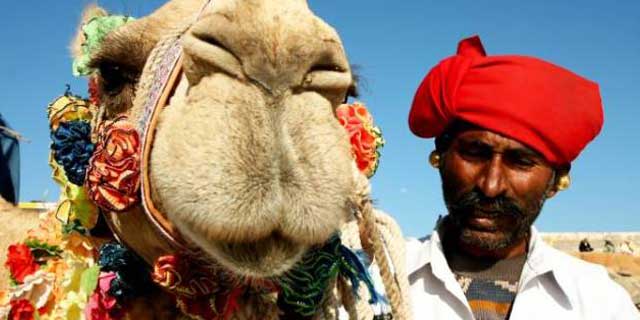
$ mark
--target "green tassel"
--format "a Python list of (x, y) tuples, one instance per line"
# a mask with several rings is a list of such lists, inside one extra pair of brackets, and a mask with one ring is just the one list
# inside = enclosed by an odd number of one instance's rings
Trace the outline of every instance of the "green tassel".
[(335, 235), (321, 248), (309, 251), (295, 267), (278, 279), (281, 290), (279, 298), (279, 305), (285, 312), (307, 317), (314, 315), (319, 308), (324, 298), (324, 294), (330, 282), (336, 279), (338, 275), (350, 280), (355, 295), (361, 280), (365, 283), (371, 294), (370, 303), (378, 303), (382, 298), (375, 290), (370, 276), (366, 268), (355, 254), (348, 248), (342, 244), (339, 236)]

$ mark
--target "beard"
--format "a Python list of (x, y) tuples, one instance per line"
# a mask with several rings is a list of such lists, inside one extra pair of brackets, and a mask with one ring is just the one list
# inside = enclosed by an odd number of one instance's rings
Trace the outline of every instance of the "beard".
[(443, 184), (445, 202), (449, 212), (448, 220), (450, 225), (449, 232), (453, 232), (450, 236), (457, 238), (458, 243), (487, 251), (493, 251), (511, 247), (527, 236), (531, 227), (538, 216), (546, 199), (544, 194), (537, 199), (532, 199), (521, 205), (514, 200), (505, 196), (500, 196), (493, 198), (487, 197), (481, 191), (474, 189), (455, 197), (452, 189)]

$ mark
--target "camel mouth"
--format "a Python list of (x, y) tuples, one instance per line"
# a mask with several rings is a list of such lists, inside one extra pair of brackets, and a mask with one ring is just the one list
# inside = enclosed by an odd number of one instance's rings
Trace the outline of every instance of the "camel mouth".
[(297, 242), (284, 236), (278, 232), (274, 232), (269, 235), (254, 241), (238, 242), (211, 241), (207, 247), (215, 260), (225, 268), (240, 277), (263, 279), (267, 279), (276, 277), (284, 273), (293, 267), (302, 257), (309, 248), (308, 246)]

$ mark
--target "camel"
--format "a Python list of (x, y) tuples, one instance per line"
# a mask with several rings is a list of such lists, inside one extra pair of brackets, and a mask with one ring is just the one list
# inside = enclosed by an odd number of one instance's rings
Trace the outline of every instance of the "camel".
[[(305, 0), (171, 0), (147, 17), (125, 23), (106, 35), (98, 51), (91, 53), (86, 67), (91, 69), (99, 106), (91, 112), (92, 131), (99, 131), (103, 123), (144, 123), (149, 119), (148, 102), (160, 81), (152, 75), (163, 70), (162, 60), (173, 52), (181, 52), (170, 74), (170, 88), (161, 90), (164, 106), (150, 122), (153, 129), (139, 139), (153, 139), (141, 152), (141, 203), (134, 201), (135, 193), (113, 204), (113, 195), (100, 188), (92, 173), (98, 165), (89, 164), (86, 185), (96, 182), (88, 192), (102, 201), (100, 218), (90, 224), (107, 225), (102, 231), (91, 230), (92, 240), (86, 246), (96, 250), (100, 244), (115, 240), (136, 254), (160, 284), (146, 289), (147, 294), (129, 301), (124, 319), (204, 318), (221, 319), (337, 319), (341, 312), (353, 319), (372, 319), (375, 312), (369, 304), (375, 294), (369, 286), (341, 277), (329, 279), (312, 314), (283, 311), (282, 285), (274, 290), (274, 279), (293, 278), (292, 272), (315, 250), (335, 241), (336, 233), (345, 247), (366, 253), (379, 274), (395, 319), (408, 319), (407, 279), (404, 268), (404, 248), (400, 229), (391, 217), (371, 207), (369, 182), (355, 163), (349, 136), (336, 119), (336, 110), (358, 86), (337, 32), (313, 13)], [(198, 290), (209, 292), (218, 286), (242, 286), (246, 291), (229, 290), (236, 300), (223, 306), (224, 316), (185, 312), (184, 301), (192, 301), (193, 291), (176, 289), (184, 274), (165, 272), (171, 265), (172, 254), (183, 253), (188, 261), (199, 265), (186, 267), (188, 273), (205, 267), (207, 277), (195, 278)], [(8, 225), (35, 226), (34, 218), (4, 212)], [(75, 60), (81, 59), (86, 36), (81, 27), (71, 47)], [(86, 8), (81, 26), (97, 17), (108, 16), (102, 8)], [(19, 235), (3, 233), (0, 246), (4, 258), (7, 246), (20, 240)], [(102, 279), (92, 288), (101, 289)], [(215, 299), (206, 302), (218, 305)]]

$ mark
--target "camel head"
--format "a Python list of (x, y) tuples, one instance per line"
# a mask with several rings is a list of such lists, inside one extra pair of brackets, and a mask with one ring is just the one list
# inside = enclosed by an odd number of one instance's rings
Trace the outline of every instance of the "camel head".
[[(358, 172), (353, 159), (347, 134), (335, 117), (335, 110), (356, 86), (341, 40), (333, 28), (312, 13), (305, 0), (214, 0), (200, 13), (205, 0), (172, 0), (147, 17), (125, 24), (107, 35), (99, 51), (92, 54), (90, 64), (96, 71), (105, 119), (124, 113), (136, 124), (143, 114), (136, 95), (152, 50), (166, 35), (182, 29), (182, 73), (174, 93), (159, 117), (148, 165), (152, 199), (155, 206), (164, 213), (184, 239), (227, 269), (246, 277), (269, 277), (281, 274), (291, 268), (309, 248), (323, 244), (350, 219)], [(93, 8), (91, 12), (101, 14), (100, 10)], [(126, 217), (126, 212), (115, 217)]]

